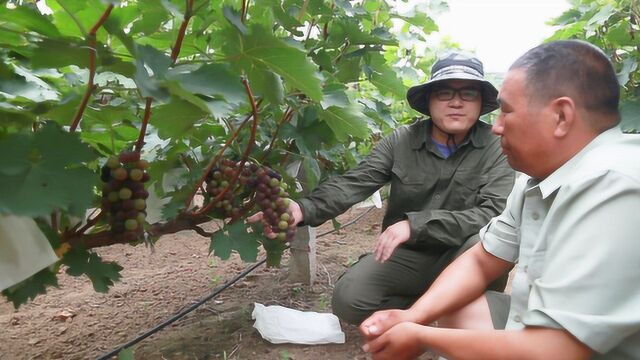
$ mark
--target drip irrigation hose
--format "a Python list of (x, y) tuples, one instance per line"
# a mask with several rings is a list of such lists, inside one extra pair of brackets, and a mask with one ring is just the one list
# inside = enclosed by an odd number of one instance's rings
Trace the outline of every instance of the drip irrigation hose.
[(106, 360), (118, 354), (119, 352), (136, 344), (166, 327), (197, 308), (209, 300), (215, 297), (230, 286), (250, 273), (258, 267), (266, 262), (266, 258), (249, 267), (241, 273), (220, 287), (214, 290), (213, 292), (187, 308), (161, 323), (145, 333), (128, 342), (125, 344), (98, 358), (98, 360)]

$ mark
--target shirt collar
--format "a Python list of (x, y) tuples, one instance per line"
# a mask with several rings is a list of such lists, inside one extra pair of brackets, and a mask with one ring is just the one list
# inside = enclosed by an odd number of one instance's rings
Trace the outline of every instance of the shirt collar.
[[(412, 134), (411, 141), (411, 148), (415, 150), (421, 149), (424, 144), (431, 144), (435, 147), (431, 136), (432, 130), (432, 119), (428, 119), (423, 121), (419, 121), (416, 125), (418, 127), (417, 131)], [(483, 137), (480, 133), (478, 128), (482, 126), (479, 119), (471, 128), (468, 135), (459, 147), (465, 146), (469, 141), (475, 148), (481, 148), (487, 145), (488, 137)]]
[(600, 134), (569, 160), (547, 177), (538, 183), (543, 198), (546, 198), (553, 193), (563, 185), (569, 182), (575, 176), (576, 170), (583, 158), (591, 151), (600, 145), (612, 142), (620, 138), (622, 132), (620, 127), (615, 127)]

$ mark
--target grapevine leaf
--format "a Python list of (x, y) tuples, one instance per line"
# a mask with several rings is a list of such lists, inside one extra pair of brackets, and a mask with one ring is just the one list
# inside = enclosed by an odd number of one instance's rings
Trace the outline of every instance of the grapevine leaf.
[(60, 35), (57, 28), (44, 16), (38, 12), (35, 8), (27, 6), (17, 6), (12, 9), (6, 6), (0, 6), (0, 18), (7, 19), (11, 19), (11, 23), (22, 26), (27, 29), (49, 37), (55, 37)]
[(366, 117), (363, 116), (359, 108), (355, 106), (343, 107), (332, 106), (327, 109), (321, 110), (319, 113), (320, 118), (327, 123), (334, 133), (339, 141), (344, 142), (348, 140), (350, 136), (363, 139), (369, 136), (368, 122)]
[(242, 260), (248, 262), (255, 262), (257, 257), (259, 241), (262, 237), (260, 233), (252, 232), (248, 232), (249, 227), (244, 222), (237, 222), (230, 225), (226, 225), (220, 230), (214, 233), (211, 238), (210, 248), (210, 252), (224, 260), (228, 259), (232, 251), (236, 250), (239, 254)]
[(148, 34), (152, 34), (158, 30), (164, 21), (165, 22), (168, 18), (168, 13), (162, 5), (160, 0), (145, 0), (147, 1), (138, 2), (137, 5), (141, 16), (139, 20), (133, 23), (130, 33), (135, 34), (141, 33)]
[(200, 108), (188, 101), (180, 99), (173, 99), (170, 103), (159, 106), (153, 110), (153, 116), (150, 121), (158, 130), (158, 135), (164, 139), (183, 136), (193, 128), (194, 122), (205, 117), (207, 114)]
[(242, 21), (241, 16), (239, 12), (235, 12), (232, 8), (228, 6), (224, 6), (223, 9), (223, 13), (225, 17), (241, 34), (246, 35), (248, 34), (248, 30)]
[(304, 157), (303, 162), (303, 166), (305, 177), (305, 184), (304, 188), (309, 189), (314, 189), (317, 185), (319, 181), (321, 173), (318, 163), (316, 159), (311, 157)]
[(179, 81), (181, 86), (186, 90), (199, 94), (215, 97), (220, 96), (230, 103), (235, 104), (239, 104), (246, 101), (247, 97), (239, 76), (231, 71), (228, 65), (224, 64), (207, 64), (194, 71), (189, 71), (167, 76), (173, 80)]
[(211, 240), (209, 251), (210, 253), (213, 252), (213, 254), (223, 260), (227, 260), (230, 256), (233, 249), (233, 240), (230, 236), (227, 230), (223, 228), (212, 235)]
[[(0, 172), (0, 212), (12, 213), (17, 215), (34, 216), (49, 214), (55, 209), (67, 210), (73, 215), (82, 216), (93, 200), (93, 189), (98, 181), (94, 173), (81, 163), (93, 160), (96, 156), (78, 140), (77, 135), (63, 132), (55, 125), (49, 124), (31, 136), (14, 135), (0, 141), (0, 168), (7, 169)], [(15, 142), (21, 142), (18, 146)]]
[(617, 75), (618, 80), (619, 84), (623, 85), (623, 86), (627, 84), (627, 83), (630, 79), (630, 74), (634, 72), (638, 67), (638, 62), (633, 58), (628, 58), (623, 62), (623, 66), (619, 73)]
[(265, 66), (285, 79), (289, 85), (304, 92), (310, 98), (319, 102), (322, 98), (321, 82), (318, 73), (318, 67), (307, 57), (305, 52), (300, 49), (296, 48), (273, 36), (271, 31), (259, 26), (253, 25), (249, 36), (241, 37), (235, 41), (227, 42), (226, 46), (227, 60), (236, 63), (247, 71), (254, 67), (261, 68)]
[(621, 114), (622, 119), (621, 124), (623, 131), (628, 132), (633, 132), (637, 133), (640, 132), (640, 98), (633, 98), (622, 101), (620, 108)]
[(63, 264), (68, 266), (66, 273), (73, 276), (87, 275), (92, 282), (94, 290), (98, 292), (106, 293), (110, 287), (121, 278), (120, 272), (123, 268), (114, 262), (104, 262), (98, 254), (81, 249), (73, 248), (66, 253), (62, 260)]
[(2, 291), (2, 294), (7, 297), (7, 299), (13, 303), (15, 309), (30, 300), (33, 300), (38, 294), (46, 294), (47, 288), (53, 286), (58, 287), (56, 274), (48, 267), (25, 280)]
[(118, 360), (135, 360), (135, 353), (133, 348), (131, 347), (121, 350), (118, 354)]

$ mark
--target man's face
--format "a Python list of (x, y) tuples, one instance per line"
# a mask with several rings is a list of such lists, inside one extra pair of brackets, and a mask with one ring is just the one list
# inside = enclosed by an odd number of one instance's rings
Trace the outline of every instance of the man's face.
[(537, 105), (527, 93), (526, 84), (526, 73), (520, 69), (508, 71), (498, 97), (500, 105), (500, 113), (492, 128), (493, 132), (501, 137), (501, 144), (503, 152), (507, 157), (509, 164), (515, 169), (537, 178), (543, 178), (548, 175), (546, 158), (553, 153), (553, 127), (552, 115), (546, 105)]
[(429, 109), (432, 120), (439, 128), (448, 133), (464, 137), (469, 130), (475, 123), (479, 117), (482, 105), (481, 86), (479, 82), (470, 80), (448, 80), (436, 84), (430, 94), (429, 99)]

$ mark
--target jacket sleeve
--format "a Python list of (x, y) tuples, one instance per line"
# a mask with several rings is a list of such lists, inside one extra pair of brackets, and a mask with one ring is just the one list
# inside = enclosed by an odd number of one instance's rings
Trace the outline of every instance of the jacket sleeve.
[(371, 153), (353, 169), (340, 176), (333, 177), (322, 183), (307, 196), (298, 200), (304, 217), (303, 225), (317, 226), (349, 209), (353, 205), (364, 200), (385, 184), (390, 181), (393, 158), (393, 149), (397, 139), (396, 132), (382, 139)]
[(479, 174), (480, 181), (475, 206), (462, 210), (428, 209), (415, 212), (409, 212), (405, 214), (410, 222), (411, 232), (411, 237), (408, 244), (419, 244), (452, 247), (461, 245), (470, 237), (474, 235), (494, 217), (499, 215), (503, 211), (506, 204), (506, 200), (513, 187), (515, 179), (515, 172), (508, 163), (506, 157), (499, 151), (499, 143), (495, 142), (488, 146), (487, 152), (494, 154), (484, 169), (482, 174)]

